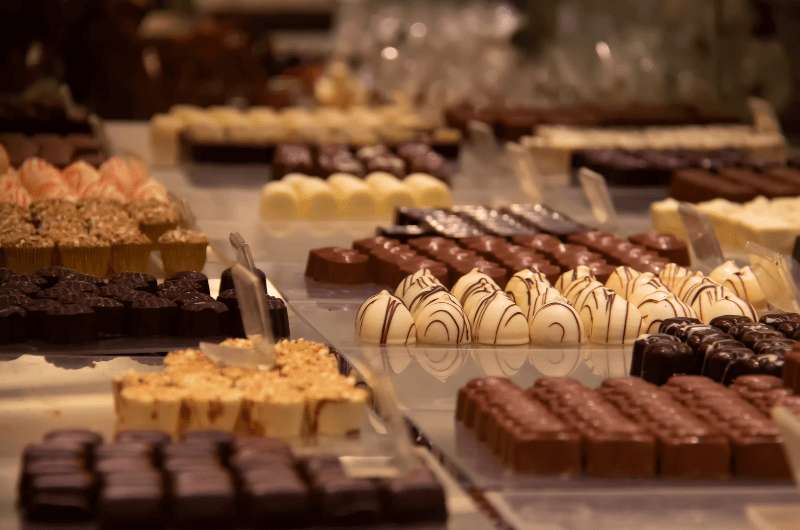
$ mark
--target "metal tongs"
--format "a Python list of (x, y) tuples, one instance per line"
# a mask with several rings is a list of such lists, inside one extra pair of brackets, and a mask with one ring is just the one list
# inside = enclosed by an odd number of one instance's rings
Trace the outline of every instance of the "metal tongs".
[(268, 309), (266, 288), (256, 273), (254, 262), (249, 246), (238, 232), (230, 233), (230, 241), (237, 253), (237, 263), (230, 265), (244, 329), (247, 337), (253, 344), (253, 350), (238, 348), (211, 343), (200, 343), (200, 349), (217, 362), (228, 365), (248, 367), (269, 366), (274, 365), (274, 339)]

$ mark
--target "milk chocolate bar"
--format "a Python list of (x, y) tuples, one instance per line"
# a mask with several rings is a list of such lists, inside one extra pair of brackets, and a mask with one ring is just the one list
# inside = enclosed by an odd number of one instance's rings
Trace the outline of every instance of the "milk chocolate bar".
[(673, 478), (713, 479), (726, 478), (730, 473), (731, 452), (728, 441), (724, 436), (671, 396), (669, 392), (635, 377), (607, 379), (602, 385), (598, 392), (637, 424), (658, 439), (659, 472), (663, 476)]
[(769, 417), (759, 411), (733, 390), (704, 377), (690, 376), (675, 376), (663, 387), (675, 398), (696, 414), (704, 418), (729, 439), (733, 458), (733, 470), (735, 475), (748, 478), (788, 478), (790, 474), (778, 429)]
[(650, 477), (656, 475), (656, 446), (654, 437), (643, 428), (624, 416), (609, 402), (595, 390), (585, 387), (575, 380), (567, 378), (546, 377), (538, 379), (528, 394), (546, 405), (548, 409), (581, 435), (583, 444), (585, 472), (590, 476), (627, 478)]

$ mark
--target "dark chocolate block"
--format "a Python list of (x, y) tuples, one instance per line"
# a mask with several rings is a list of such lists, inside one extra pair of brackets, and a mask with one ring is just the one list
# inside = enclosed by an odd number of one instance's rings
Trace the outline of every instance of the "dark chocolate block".
[(87, 459), (87, 453), (86, 446), (80, 442), (64, 440), (57, 443), (53, 442), (36, 443), (27, 445), (23, 452), (23, 464), (26, 465), (34, 461), (45, 460), (79, 459), (85, 462)]
[(800, 194), (800, 186), (784, 181), (777, 179), (773, 179), (768, 176), (748, 169), (734, 168), (722, 168), (717, 173), (722, 177), (731, 182), (754, 188), (757, 194), (770, 198), (792, 196)]
[(45, 340), (50, 342), (66, 344), (88, 342), (96, 339), (97, 335), (96, 326), (96, 315), (90, 307), (78, 304), (67, 304), (57, 307), (53, 307), (46, 311), (43, 317), (45, 325)]
[(287, 339), (291, 337), (287, 308), (283, 300), (277, 297), (267, 296), (267, 306), (272, 328), (273, 336), (274, 340)]
[(0, 307), (0, 344), (10, 344), (25, 341), (28, 336), (28, 331), (27, 314), (26, 310), (19, 306), (8, 306), (4, 307)]
[(734, 182), (708, 171), (693, 169), (686, 169), (674, 173), (671, 180), (670, 189), (670, 196), (677, 200), (695, 203), (713, 199), (717, 197), (740, 203), (748, 201), (757, 195), (757, 191), (752, 185)]
[(182, 440), (186, 444), (205, 444), (210, 445), (216, 449), (217, 453), (226, 459), (231, 450), (232, 445), (235, 438), (231, 433), (223, 431), (213, 430), (206, 430), (202, 431), (193, 431), (185, 433)]
[(87, 452), (93, 449), (102, 443), (102, 436), (98, 433), (85, 429), (61, 429), (48, 432), (44, 437), (44, 442), (59, 444), (76, 444), (82, 446)]
[(100, 459), (95, 464), (95, 471), (100, 475), (104, 475), (112, 473), (126, 473), (149, 469), (152, 465), (152, 459), (146, 456), (138, 455), (140, 456), (116, 456)]
[(444, 490), (434, 475), (427, 468), (420, 468), (398, 477), (384, 480), (381, 484), (381, 493), (384, 512), (391, 521), (399, 523), (430, 522), (442, 522), (446, 520), (448, 515)]
[(113, 299), (99, 296), (88, 296), (83, 299), (83, 303), (91, 308), (95, 312), (97, 333), (100, 337), (112, 337), (124, 335), (124, 325), (126, 317), (126, 309), (123, 303)]
[(224, 323), (225, 334), (229, 337), (245, 337), (245, 334), (241, 317), (237, 295), (235, 289), (228, 289), (220, 292), (217, 301), (225, 304), (228, 309)]
[[(220, 285), (219, 289), (220, 293), (229, 289), (235, 289), (232, 273), (229, 267), (222, 272), (221, 276)], [(256, 269), (256, 274), (263, 282), (265, 290), (267, 288), (266, 275), (262, 269)]]
[(348, 249), (333, 247), (313, 249), (309, 252), (305, 275), (317, 281), (329, 283), (348, 284), (355, 284), (368, 283), (373, 280), (369, 274), (368, 257), (360, 252)]
[(174, 525), (179, 528), (195, 529), (200, 528), (214, 528), (223, 529), (232, 528), (236, 522), (236, 499), (234, 485), (230, 474), (223, 470), (193, 470), (178, 472), (172, 476), (172, 520)]
[(209, 282), (207, 276), (201, 272), (193, 271), (184, 271), (176, 273), (168, 279), (168, 281), (187, 282), (196, 286), (196, 290), (206, 294), (210, 294)]
[(657, 344), (667, 343), (680, 344), (680, 340), (673, 336), (664, 334), (656, 334), (654, 335), (646, 335), (637, 339), (634, 343), (632, 353), (632, 358), (630, 370), (630, 375), (635, 376), (642, 376), (642, 366), (644, 357), (645, 349), (652, 344)]
[(249, 473), (244, 475), (241, 480), (241, 503), (244, 519), (255, 528), (290, 527), (301, 526), (308, 522), (312, 515), (311, 495), (307, 485), (292, 471), (288, 467), (279, 472), (272, 470), (268, 473)]
[(674, 374), (689, 374), (700, 373), (700, 359), (686, 344), (674, 343), (664, 341), (646, 345), (643, 351), (641, 369), (641, 378), (656, 385), (662, 385)]
[(173, 329), (177, 311), (176, 305), (168, 299), (150, 295), (134, 298), (131, 303), (127, 325), (127, 334), (134, 336), (170, 335)]
[(129, 473), (121, 473), (104, 476), (104, 485), (98, 498), (97, 507), (97, 518), (102, 529), (128, 529), (159, 528), (164, 523), (166, 494), (162, 478), (157, 474)]
[(82, 471), (68, 473), (39, 475), (32, 478), (29, 484), (25, 508), (25, 514), (28, 519), (35, 521), (58, 522), (71, 522), (87, 520), (93, 516), (93, 512), (97, 486), (95, 479), (89, 473)]
[(178, 309), (177, 330), (177, 334), (186, 337), (222, 336), (224, 333), (224, 325), (227, 318), (228, 308), (224, 303), (213, 301), (202, 301), (184, 304)]
[(108, 459), (118, 459), (122, 458), (135, 459), (150, 462), (151, 464), (155, 462), (156, 447), (154, 445), (140, 441), (117, 441), (117, 442), (99, 445), (95, 450), (94, 454), (94, 458), (96, 462)]
[(112, 275), (109, 279), (109, 285), (119, 285), (136, 290), (140, 290), (155, 293), (157, 288), (157, 281), (155, 277), (149, 274), (140, 272), (119, 272)]
[(342, 475), (325, 474), (315, 476), (313, 488), (318, 500), (322, 518), (326, 523), (334, 525), (364, 525), (375, 524), (381, 520), (381, 505), (378, 487), (373, 480), (358, 478), (352, 478)]
[(136, 442), (144, 443), (152, 446), (156, 448), (160, 448), (166, 445), (170, 442), (170, 438), (168, 434), (160, 431), (138, 430), (131, 430), (127, 431), (121, 431), (116, 434), (115, 441), (119, 443)]
[(84, 461), (80, 458), (46, 458), (24, 462), (21, 469), (18, 484), (18, 492), (20, 504), (23, 507), (27, 504), (29, 497), (31, 481), (37, 476), (58, 474), (69, 474), (82, 473), (86, 471)]

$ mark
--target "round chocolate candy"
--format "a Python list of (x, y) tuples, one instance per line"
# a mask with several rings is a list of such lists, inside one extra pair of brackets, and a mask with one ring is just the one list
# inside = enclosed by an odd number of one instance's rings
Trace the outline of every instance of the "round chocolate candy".
[(726, 333), (731, 333), (731, 330), (745, 324), (753, 324), (752, 320), (748, 317), (739, 315), (725, 315), (723, 316), (716, 317), (710, 321), (710, 325), (715, 327)]
[(196, 290), (206, 294), (210, 294), (209, 284), (207, 276), (201, 272), (195, 271), (183, 271), (173, 274), (169, 279), (169, 281), (187, 282), (196, 286)]
[(670, 335), (662, 334), (654, 334), (652, 335), (644, 335), (636, 339), (633, 346), (632, 353), (632, 358), (630, 371), (630, 375), (635, 376), (641, 376), (642, 362), (643, 356), (646, 348), (653, 344), (666, 344), (664, 343), (680, 344), (680, 341), (676, 338)]
[(692, 317), (676, 317), (663, 320), (659, 328), (659, 333), (675, 336), (682, 339), (684, 331), (691, 326), (702, 325), (701, 321)]
[(151, 292), (155, 292), (157, 287), (157, 281), (155, 277), (149, 274), (141, 272), (119, 272), (112, 275), (109, 279), (109, 285), (121, 285), (135, 290), (139, 290)]
[(176, 305), (168, 299), (138, 291), (139, 295), (131, 301), (127, 326), (127, 333), (133, 336), (145, 336), (168, 335), (172, 334), (173, 326), (177, 309)]
[(701, 370), (701, 374), (706, 376), (717, 382), (721, 382), (725, 379), (729, 367), (733, 362), (754, 357), (753, 352), (748, 349), (742, 347), (740, 348), (720, 349), (709, 354), (705, 358)]

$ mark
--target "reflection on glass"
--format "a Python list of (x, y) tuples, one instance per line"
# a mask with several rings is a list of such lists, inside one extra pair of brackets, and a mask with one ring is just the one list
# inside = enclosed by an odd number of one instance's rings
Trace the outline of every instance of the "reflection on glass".
[(546, 348), (532, 350), (527, 357), (529, 361), (543, 376), (560, 377), (569, 375), (576, 367), (580, 359), (580, 354), (578, 348), (575, 347), (571, 348)]
[(384, 352), (384, 364), (392, 373), (399, 374), (407, 369), (411, 361), (411, 356), (407, 348), (393, 348), (389, 351)]
[(481, 368), (487, 376), (493, 376), (508, 377), (512, 376), (518, 372), (524, 364), (527, 356), (527, 351), (521, 349), (517, 349), (504, 351), (502, 350), (478, 350), (471, 353), (472, 357)]
[(465, 363), (467, 354), (456, 349), (446, 348), (427, 348), (425, 349), (419, 349), (412, 354), (413, 358), (420, 364), (424, 370), (442, 382), (444, 382), (456, 372)]
[(594, 374), (603, 377), (623, 377), (628, 375), (631, 360), (632, 352), (631, 348), (627, 347), (622, 351), (618, 350), (585, 350), (583, 354), (586, 364)]

